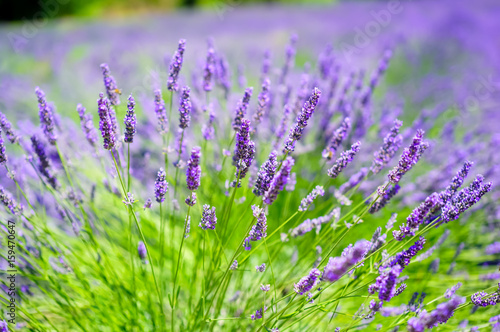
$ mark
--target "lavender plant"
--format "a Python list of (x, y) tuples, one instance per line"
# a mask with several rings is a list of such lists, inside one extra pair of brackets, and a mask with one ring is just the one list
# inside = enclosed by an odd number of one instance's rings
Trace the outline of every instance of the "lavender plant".
[[(164, 87), (155, 87), (142, 96), (130, 92), (125, 110), (120, 108), (120, 76), (112, 77), (107, 63), (100, 66), (105, 81), (91, 83), (103, 92), (76, 105), (80, 125), (57, 115), (42, 90), (36, 87), (40, 124), (18, 129), (0, 112), (0, 164), (5, 170), (0, 189), (2, 236), (17, 257), (13, 263), (8, 252), (1, 252), (3, 266), (10, 261), (18, 274), (17, 315), (15, 325), (5, 313), (0, 328), (7, 331), (17, 328), (28, 331), (238, 331), (345, 331), (361, 329), (391, 331), (468, 330), (499, 325), (495, 310), (500, 302), (500, 287), (495, 272), (500, 252), (498, 241), (470, 243), (468, 236), (484, 239), (477, 228), (496, 207), (495, 177), (498, 167), (492, 159), (469, 184), (466, 177), (475, 171), (466, 151), (457, 146), (456, 158), (448, 163), (432, 150), (455, 142), (439, 140), (436, 134), (442, 126), (436, 118), (381, 112), (382, 97), (375, 93), (390, 73), (394, 50), (384, 50), (367, 81), (364, 67), (346, 71), (330, 45), (306, 66), (295, 59), (302, 49), (295, 34), (289, 41), (282, 59), (271, 58), (271, 52), (262, 50), (264, 61), (258, 60), (259, 75), (239, 76), (240, 87), (232, 85), (228, 70), (239, 63), (229, 63), (211, 39), (208, 51), (197, 64), (187, 61), (190, 50), (183, 38), (171, 59)], [(245, 84), (259, 82), (259, 96), (252, 101), (253, 89)], [(2, 280), (4, 291), (0, 297), (6, 304), (10, 285)], [(179, 123), (171, 112), (178, 99)], [(160, 88), (169, 93), (166, 107)], [(481, 264), (481, 275), (469, 265)], [(17, 235), (13, 250), (10, 246), (12, 234)], [(99, 138), (93, 118), (99, 118)], [(489, 258), (477, 258), (480, 248)], [(397, 160), (399, 146), (407, 146)]]

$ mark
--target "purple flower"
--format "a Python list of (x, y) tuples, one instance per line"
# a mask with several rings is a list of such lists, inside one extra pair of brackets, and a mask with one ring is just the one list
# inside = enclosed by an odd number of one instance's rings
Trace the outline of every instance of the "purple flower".
[(469, 161), (466, 161), (461, 169), (457, 173), (455, 177), (453, 177), (452, 181), (444, 191), (440, 193), (441, 200), (443, 201), (443, 205), (450, 201), (452, 197), (456, 194), (457, 190), (461, 187), (471, 168), (473, 163)]
[(453, 286), (449, 289), (447, 289), (444, 296), (446, 297), (444, 298), (448, 298), (448, 299), (453, 297), (458, 289), (463, 285), (461, 284), (463, 283), (459, 282), (457, 284)]
[(222, 55), (220, 55), (216, 58), (215, 69), (215, 78), (218, 85), (221, 86), (224, 91), (224, 97), (227, 101), (231, 87), (231, 82), (229, 69), (229, 65), (226, 60)]
[(171, 60), (170, 64), (169, 73), (169, 77), (167, 83), (167, 87), (169, 91), (178, 91), (178, 83), (177, 83), (180, 70), (181, 70), (183, 61), (183, 56), (185, 49), (185, 45), (186, 41), (183, 39), (179, 40), (178, 48)]
[(280, 191), (282, 191), (287, 184), (289, 180), (291, 169), (294, 164), (294, 159), (289, 156), (284, 161), (280, 170), (274, 177), (268, 190), (264, 195), (264, 200), (263, 200), (265, 204), (270, 205), (275, 201)]
[(187, 164), (186, 174), (187, 188), (191, 191), (197, 190), (200, 184), (201, 171), (200, 160), (201, 154), (200, 147), (193, 147), (191, 152), (191, 156)]
[(254, 242), (262, 239), (267, 236), (267, 218), (265, 214), (264, 208), (261, 208), (256, 205), (252, 205), (252, 209), (254, 217), (257, 218), (256, 224), (252, 226), (248, 236), (244, 241), (244, 246), (245, 250), (250, 250), (251, 246), (250, 242)]
[(284, 149), (283, 151), (284, 153), (289, 152), (289, 153), (294, 151), (296, 141), (300, 140), (303, 134), (304, 130), (318, 103), (321, 95), (321, 91), (317, 88), (314, 88), (313, 92), (302, 108), (301, 113), (298, 115), (295, 126), (290, 130), (288, 139), (285, 143)]
[(419, 316), (411, 318), (408, 322), (408, 331), (413, 332), (423, 332), (426, 328), (430, 329), (440, 324), (446, 323), (452, 316), (457, 307), (465, 302), (465, 298), (457, 296), (454, 296), (447, 302), (439, 304), (435, 310), (429, 313), (424, 310)]
[[(155, 110), (156, 116), (158, 121), (157, 128), (158, 133), (163, 134), (164, 134), (168, 133), (169, 129), (168, 124), (168, 120), (166, 112), (164, 103), (160, 89), (158, 89), (154, 91), (155, 97), (154, 104), (155, 102)], [(176, 90), (177, 92), (177, 87)]]
[(340, 157), (336, 160), (334, 165), (328, 170), (328, 176), (329, 176), (334, 179), (346, 168), (348, 164), (352, 162), (354, 157), (360, 149), (360, 144), (362, 144), (358, 141), (352, 145), (350, 150), (344, 151), (342, 152)]
[[(185, 222), (185, 227), (184, 238), (188, 238), (190, 234), (190, 221), (191, 217), (189, 216), (188, 216)], [(196, 197), (196, 194), (195, 193), (191, 193), (194, 194)]]
[(92, 118), (92, 114), (90, 113), (86, 113), (86, 109), (81, 105), (83, 104), (78, 104), (77, 107), (77, 111), (79, 115), (81, 122), (81, 126), (82, 130), (85, 134), (87, 140), (90, 144), (91, 146), (95, 147), (97, 143), (98, 139), (97, 131), (96, 130), (93, 124)]
[(354, 246), (351, 245), (344, 250), (341, 256), (337, 257), (330, 257), (328, 262), (324, 269), (322, 278), (330, 282), (333, 282), (341, 278), (348, 270), (351, 267), (363, 259), (367, 252), (370, 248), (371, 244), (368, 240), (360, 240), (354, 244)]
[(483, 184), (484, 179), (482, 175), (478, 175), (474, 181), (468, 187), (463, 189), (454, 197), (442, 208), (442, 212), (441, 217), (442, 221), (447, 222), (458, 219), (461, 213), (462, 213), (471, 207), (479, 201), (486, 193), (490, 191), (492, 186), (491, 182)]
[(136, 127), (137, 121), (134, 108), (135, 106), (135, 101), (132, 95), (128, 96), (127, 111), (125, 118), (124, 117), (125, 131), (125, 135), (124, 142), (128, 143), (132, 143), (133, 141), (134, 136), (136, 132)]
[(302, 295), (308, 292), (313, 288), (319, 283), (319, 278), (321, 274), (321, 271), (315, 268), (313, 268), (309, 273), (309, 274), (301, 279), (298, 283), (294, 284), (294, 290), (297, 294)]
[(32, 146), (35, 153), (38, 157), (39, 162), (38, 167), (39, 172), (45, 177), (50, 185), (56, 190), (59, 186), (59, 182), (56, 177), (52, 173), (52, 168), (49, 161), (44, 145), (36, 135), (33, 135), (31, 138)]
[(215, 118), (215, 114), (212, 110), (211, 112), (210, 110), (208, 123), (203, 125), (202, 130), (202, 134), (204, 139), (208, 141), (209, 140), (211, 140), (215, 138), (215, 133), (213, 125)]
[(7, 156), (5, 147), (4, 142), (2, 135), (2, 131), (0, 128), (0, 165), (4, 165), (7, 162), (8, 158)]
[(269, 292), (270, 288), (270, 284), (265, 285), (261, 284), (260, 289), (264, 292)]
[(209, 229), (214, 230), (216, 226), (217, 222), (216, 211), (215, 205), (214, 207), (210, 207), (210, 205), (205, 204), (203, 207), (202, 215), (200, 224), (198, 225), (204, 230)]
[(342, 142), (346, 136), (348, 131), (351, 127), (351, 123), (350, 118), (346, 117), (341, 124), (339, 128), (335, 131), (327, 148), (323, 151), (322, 156), (328, 160), (331, 160), (335, 154), (338, 148), (341, 146)]
[(488, 255), (500, 254), (500, 242), (495, 242), (489, 245), (485, 248), (485, 253)]
[(291, 107), (287, 104), (285, 104), (282, 118), (278, 127), (276, 130), (276, 142), (273, 149), (277, 149), (283, 138), (287, 128), (288, 119), (291, 112)]
[(110, 73), (109, 66), (105, 63), (104, 63), (100, 65), (102, 71), (105, 89), (109, 100), (111, 105), (119, 105), (120, 103), (119, 96), (121, 92), (118, 88), (115, 80), (113, 76), (112, 77)]
[(48, 140), (50, 144), (55, 145), (56, 143), (57, 137), (54, 131), (55, 127), (54, 118), (51, 106), (48, 105), (46, 100), (45, 93), (38, 87), (36, 87), (35, 92), (37, 96), (38, 100), (39, 110), (39, 115), (41, 127), (44, 134)]
[(258, 96), (258, 100), (257, 109), (253, 117), (254, 124), (253, 133), (255, 133), (259, 124), (260, 124), (269, 104), (270, 100), (270, 80), (267, 78), (263, 80), (262, 85), (262, 90), (259, 94)]
[(416, 230), (418, 230), (420, 225), (425, 221), (429, 214), (435, 207), (440, 205), (442, 201), (437, 193), (434, 193), (429, 196), (416, 208), (412, 212), (407, 218), (407, 223), (400, 226), (400, 231), (394, 230), (393, 234), (396, 240), (401, 241), (407, 236), (413, 236)]
[(99, 128), (101, 132), (103, 139), (103, 143), (104, 149), (111, 150), (115, 147), (116, 140), (114, 126), (111, 117), (109, 103), (107, 99), (105, 98), (103, 93), (100, 92), (98, 102), (98, 112), (100, 120), (99, 124)]
[(365, 168), (362, 168), (356, 173), (351, 176), (350, 179), (339, 187), (339, 192), (344, 194), (348, 192), (350, 190), (354, 188), (365, 178), (368, 173), (368, 169), (364, 167)]
[(4, 321), (6, 320), (2, 320), (1, 322), (0, 320), (0, 332), (9, 332), (8, 324)]
[(388, 178), (391, 183), (396, 184), (400, 181), (402, 176), (410, 170), (419, 160), (422, 154), (428, 147), (428, 143), (422, 141), (424, 130), (417, 130), (417, 132), (413, 139), (412, 143), (407, 149), (406, 147), (404, 151), (400, 158), (398, 165), (393, 168), (389, 173)]
[(179, 127), (183, 129), (187, 128), (189, 126), (191, 118), (190, 114), (192, 109), (192, 107), (190, 97), (190, 88), (185, 86), (182, 90), (182, 94), (181, 98), (179, 111), (180, 117), (180, 122)]
[(396, 184), (390, 188), (386, 189), (383, 196), (373, 204), (370, 208), (369, 213), (375, 213), (379, 211), (398, 193), (400, 188), (399, 184)]
[(251, 319), (254, 320), (262, 319), (263, 315), (263, 311), (266, 312), (267, 310), (267, 306), (265, 306), (264, 309), (260, 308), (261, 309), (256, 310), (256, 313), (251, 315)]
[(147, 251), (145, 245), (142, 241), (139, 241), (138, 248), (138, 254), (141, 259), (141, 260), (145, 260), (147, 256)]
[(197, 200), (197, 196), (195, 192), (191, 192), (187, 197), (185, 200), (185, 203), (189, 206), (194, 206), (196, 204)]
[(272, 151), (269, 156), (268, 159), (261, 167), (258, 173), (253, 192), (256, 196), (260, 196), (264, 195), (269, 188), (277, 169), (278, 164), (275, 151)]
[(165, 172), (161, 167), (159, 171), (158, 171), (155, 183), (155, 194), (156, 200), (159, 204), (160, 203), (164, 202), (166, 193), (167, 193), (168, 189), (168, 184), (166, 180), (166, 174)]
[(333, 219), (338, 220), (339, 215), (341, 210), (335, 209), (327, 215), (322, 216), (312, 219), (307, 219), (296, 227), (290, 230), (290, 235), (293, 237), (302, 236), (314, 229), (316, 229), (318, 233), (321, 228), (322, 224), (325, 224)]
[(361, 100), (361, 102), (363, 106), (368, 104), (371, 98), (373, 92), (375, 88), (378, 84), (378, 82), (380, 78), (385, 72), (388, 66), (389, 61), (392, 56), (392, 51), (390, 50), (386, 50), (381, 60), (377, 69), (372, 75), (369, 86), (367, 90)]
[(266, 264), (264, 263), (260, 264), (262, 265), (255, 266), (257, 272), (263, 273), (266, 269)]
[(424, 245), (426, 241), (424, 237), (420, 236), (419, 240), (416, 241), (410, 248), (399, 253), (386, 265), (390, 267), (397, 265), (401, 266), (403, 268), (407, 266), (410, 262), (412, 258), (416, 256), (418, 252), (422, 250)]
[(240, 186), (241, 180), (245, 177), (249, 170), (252, 162), (255, 156), (255, 146), (254, 142), (250, 140), (250, 121), (246, 119), (242, 119), (241, 126), (236, 134), (236, 142), (235, 149), (233, 157), (233, 165), (237, 166), (235, 177), (236, 175), (236, 179), (232, 186)]
[(279, 84), (282, 85), (285, 83), (288, 73), (293, 67), (295, 59), (296, 49), (296, 45), (298, 38), (297, 34), (293, 34), (290, 38), (289, 44), (287, 45), (286, 50), (285, 57), (286, 55), (285, 63), (281, 72), (281, 74), (279, 78)]
[(153, 199), (149, 198), (145, 201), (145, 203), (143, 207), (145, 209), (150, 209), (152, 206), (152, 200)]
[(264, 51), (262, 64), (261, 71), (261, 80), (263, 81), (268, 76), (270, 68), (271, 68), (271, 53), (269, 49), (268, 49)]
[(233, 129), (236, 131), (240, 130), (240, 126), (241, 127), (248, 108), (249, 102), (253, 92), (253, 88), (251, 87), (246, 89), (243, 97), (238, 103), (236, 110), (234, 119), (232, 125)]
[(396, 294), (396, 285), (397, 281), (396, 280), (399, 276), (403, 268), (399, 265), (395, 265), (391, 267), (386, 271), (378, 276), (376, 280), (375, 284), (370, 286), (369, 291), (372, 295), (375, 291), (378, 291), (380, 300), (385, 302), (389, 302)]
[(327, 45), (324, 51), (320, 53), (318, 60), (318, 69), (322, 79), (327, 79), (329, 76), (334, 63), (333, 48), (331, 44), (327, 44)]
[(318, 196), (323, 196), (325, 192), (323, 186), (317, 186), (313, 189), (311, 193), (306, 196), (308, 197), (303, 198), (300, 205), (298, 209), (298, 211), (306, 211), (313, 202)]
[(10, 193), (1, 186), (0, 187), (0, 200), (4, 205), (4, 206), (10, 210), (12, 214), (18, 214), (22, 213), (23, 209), (22, 205), (16, 202), (15, 200)]
[(471, 298), (471, 302), (476, 305), (482, 307), (493, 306), (499, 303), (500, 303), (500, 295), (497, 290), (497, 292), (490, 295), (488, 293), (484, 292), (478, 292), (472, 295)]
[(237, 260), (234, 260), (231, 265), (230, 268), (230, 270), (236, 270), (238, 268), (238, 264)]
[(4, 131), (6, 136), (12, 144), (17, 143), (19, 140), (19, 136), (13, 131), (11, 123), (8, 120), (5, 115), (1, 112), (0, 113), (0, 126), (3, 131)]
[(393, 157), (399, 148), (402, 142), (402, 137), (399, 133), (400, 128), (402, 125), (402, 121), (396, 119), (394, 122), (394, 125), (384, 139), (384, 143), (378, 151), (374, 155), (374, 159), (372, 165), (370, 169), (374, 175), (379, 173), (388, 163)]
[(214, 73), (215, 67), (214, 69), (215, 63), (215, 53), (213, 49), (214, 48), (209, 48), (207, 54), (204, 70), (203, 83), (203, 87), (204, 91), (211, 91), (213, 87), (212, 81), (212, 77)]

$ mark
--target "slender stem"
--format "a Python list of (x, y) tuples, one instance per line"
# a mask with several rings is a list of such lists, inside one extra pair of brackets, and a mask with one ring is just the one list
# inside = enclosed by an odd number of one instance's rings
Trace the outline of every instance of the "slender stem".
[[(140, 224), (137, 218), (136, 214), (132, 205), (128, 205), (128, 210), (134, 219), (135, 222), (142, 240), (145, 246), (149, 261), (150, 261), (150, 265), (154, 281), (155, 286), (160, 304), (161, 308), (160, 309), (161, 315), (164, 316), (163, 305), (163, 300), (159, 289), (155, 272), (153, 260), (145, 237)], [(118, 167), (114, 154), (111, 152), (113, 159), (114, 164), (118, 174), (121, 185), (123, 190), (124, 196), (126, 196), (125, 186)]]
[[(175, 273), (174, 277), (172, 294), (171, 305), (171, 331), (174, 331), (174, 318), (176, 302), (177, 298), (175, 288), (176, 290), (176, 284), (179, 268), (181, 264), (181, 258), (182, 250), (184, 242), (186, 235), (187, 227), (190, 216), (191, 205), (188, 205), (188, 208), (186, 217), (184, 227), (183, 237), (182, 237), (178, 255), (177, 264)], [(193, 192), (191, 192), (192, 196)]]

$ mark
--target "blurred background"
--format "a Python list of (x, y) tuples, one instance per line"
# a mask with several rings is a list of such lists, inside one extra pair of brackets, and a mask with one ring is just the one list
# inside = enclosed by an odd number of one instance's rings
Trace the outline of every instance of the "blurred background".
[(102, 88), (100, 63), (107, 62), (125, 94), (134, 93), (145, 109), (153, 109), (153, 89), (162, 87), (166, 79), (168, 64), (180, 38), (187, 39), (186, 68), (183, 84), (191, 84), (198, 67), (202, 66), (209, 40), (227, 59), (234, 84), (244, 75), (248, 85), (257, 86), (263, 53), (270, 49), (273, 67), (278, 71), (285, 61), (285, 49), (292, 35), (298, 35), (295, 67), (300, 70), (313, 66), (327, 44), (331, 45), (344, 77), (360, 70), (373, 71), (386, 49), (391, 49), (395, 55), (380, 91), (384, 96), (381, 107), (392, 106), (410, 107), (409, 112), (454, 106), (461, 113), (479, 108), (485, 116), (497, 109), (500, 89), (500, 34), (500, 2), (495, 0), (457, 1), (446, 0), (436, 1), (425, 0), (351, 1), (299, 0), (293, 1), (199, 0), (138, 0), (130, 1), (108, 0), (23, 0), (6, 2), (2, 0), (0, 31), (0, 110), (8, 114), (36, 118), (36, 101), (32, 92), (36, 86), (42, 87), (64, 115), (78, 119), (74, 108), (77, 103), (94, 100)]

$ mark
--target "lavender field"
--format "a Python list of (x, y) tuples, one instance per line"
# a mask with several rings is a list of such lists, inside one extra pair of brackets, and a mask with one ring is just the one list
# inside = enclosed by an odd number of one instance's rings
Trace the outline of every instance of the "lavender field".
[(54, 0), (23, 20), (0, 24), (0, 200), (0, 272), (0, 331), (429, 331), (500, 331), (500, 11), (499, 1), (406, 1), (402, 0), (300, 4), (250, 4), (239, 0), (207, 2), (203, 7), (168, 12), (154, 11), (91, 17), (57, 16), (70, 1)]

